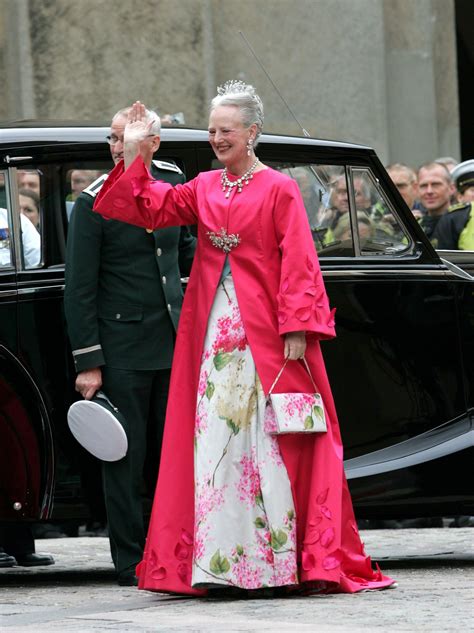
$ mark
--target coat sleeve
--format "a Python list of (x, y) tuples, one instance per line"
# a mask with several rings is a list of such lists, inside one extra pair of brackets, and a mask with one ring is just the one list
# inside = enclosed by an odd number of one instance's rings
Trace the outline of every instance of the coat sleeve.
[(93, 199), (83, 193), (78, 198), (73, 209), (69, 226), (66, 255), (64, 304), (69, 337), (72, 348), (76, 371), (82, 371), (104, 365), (105, 361), (100, 343), (97, 307), (97, 297), (102, 237), (102, 220), (100, 216), (92, 212), (92, 205)]
[(107, 219), (114, 219), (145, 228), (152, 229), (197, 223), (197, 216), (195, 194), (196, 184), (199, 177), (184, 184), (179, 184), (173, 187), (170, 183), (154, 180), (144, 164), (139, 155), (126, 171), (122, 161), (115, 167), (96, 198), (93, 209)]
[(287, 179), (281, 185), (277, 194), (273, 214), (276, 236), (281, 254), (281, 270), (279, 294), (277, 298), (279, 330), (280, 335), (295, 331), (311, 332), (319, 339), (329, 339), (335, 336), (334, 310), (330, 310), (322, 276), (305, 209), (298, 186), (293, 180)]

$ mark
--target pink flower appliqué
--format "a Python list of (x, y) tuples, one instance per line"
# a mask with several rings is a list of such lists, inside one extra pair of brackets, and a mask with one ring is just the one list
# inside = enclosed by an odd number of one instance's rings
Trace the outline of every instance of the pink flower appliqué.
[(336, 550), (327, 556), (323, 559), (322, 564), (324, 570), (329, 571), (338, 567), (342, 560), (342, 554), (340, 550)]

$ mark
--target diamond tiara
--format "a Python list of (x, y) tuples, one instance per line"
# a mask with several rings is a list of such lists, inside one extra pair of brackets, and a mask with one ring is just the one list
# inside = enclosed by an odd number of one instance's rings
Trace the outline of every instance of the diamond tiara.
[(226, 95), (239, 93), (246, 94), (254, 100), (258, 102), (262, 102), (256, 93), (256, 92), (254, 87), (248, 84), (241, 80), (228, 80), (222, 85), (217, 88), (217, 95), (221, 96)]

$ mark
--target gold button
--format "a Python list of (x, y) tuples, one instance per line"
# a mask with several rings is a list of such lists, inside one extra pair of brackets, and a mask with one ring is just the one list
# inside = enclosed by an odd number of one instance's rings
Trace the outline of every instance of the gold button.
[(150, 229), (148, 228), (147, 227), (146, 232), (150, 234), (153, 233), (153, 229)]
[(162, 280), (163, 285), (166, 285), (167, 281), (166, 276), (164, 276), (163, 275)]
[(161, 256), (162, 254), (162, 250), (161, 248), (157, 248), (157, 252), (156, 250), (157, 256)]

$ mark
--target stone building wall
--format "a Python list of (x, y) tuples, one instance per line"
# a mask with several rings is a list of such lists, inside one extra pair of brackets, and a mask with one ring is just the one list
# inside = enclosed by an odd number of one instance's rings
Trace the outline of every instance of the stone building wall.
[(242, 30), (299, 120), (313, 136), (366, 143), (375, 147), (383, 161), (403, 160), (414, 165), (440, 154), (459, 154), (459, 131), (453, 0), (251, 0), (24, 0), (0, 0), (0, 76), (6, 89), (0, 103), (0, 118), (75, 119), (105, 121), (119, 108), (137, 98), (163, 112), (184, 111), (187, 125), (205, 127), (207, 123), (207, 104), (217, 85), (229, 78), (241, 78), (254, 83), (265, 102), (267, 131), (294, 134), (301, 132), (239, 35)]

